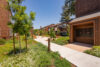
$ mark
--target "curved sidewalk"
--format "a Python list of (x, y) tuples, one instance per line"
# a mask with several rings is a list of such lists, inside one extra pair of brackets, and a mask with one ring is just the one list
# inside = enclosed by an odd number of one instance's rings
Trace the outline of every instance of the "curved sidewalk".
[[(55, 52), (59, 52), (59, 53), (62, 57), (66, 59), (77, 66), (78, 67), (100, 67), (100, 58), (90, 55), (80, 52), (74, 50), (66, 47), (62, 46), (52, 43), (51, 44), (51, 50)], [(45, 37), (37, 36), (37, 39), (34, 39), (39, 42), (40, 42), (45, 45), (48, 46), (48, 42), (46, 41), (47, 39), (47, 37)]]

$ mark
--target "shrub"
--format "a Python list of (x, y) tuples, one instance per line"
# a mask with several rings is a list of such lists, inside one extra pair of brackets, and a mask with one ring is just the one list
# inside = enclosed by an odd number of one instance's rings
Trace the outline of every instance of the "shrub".
[(39, 30), (40, 37), (42, 34), (43, 36), (43, 30)]
[(69, 37), (60, 37), (58, 38), (53, 41), (51, 42), (53, 42), (60, 45), (64, 45), (68, 43)]
[(4, 45), (6, 43), (5, 39), (0, 39), (0, 45)]
[(39, 29), (34, 29), (34, 33), (33, 31), (34, 35), (38, 35), (39, 31)]
[(95, 56), (100, 57), (100, 46), (94, 46), (92, 49), (88, 50), (85, 51), (85, 53)]
[(53, 28), (51, 28), (49, 32), (49, 34), (51, 38), (55, 38), (56, 37), (55, 32)]

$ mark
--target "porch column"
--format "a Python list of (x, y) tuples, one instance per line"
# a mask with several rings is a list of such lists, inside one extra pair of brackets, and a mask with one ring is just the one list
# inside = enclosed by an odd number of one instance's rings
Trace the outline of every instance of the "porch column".
[(100, 44), (100, 17), (96, 19), (94, 23), (94, 44), (95, 46), (99, 46)]
[(70, 25), (70, 41), (71, 43), (74, 42), (73, 30), (73, 25)]
[(92, 45), (96, 45), (96, 31), (97, 33), (96, 28), (96, 22), (93, 23), (93, 28), (94, 32), (93, 30), (94, 34), (94, 44)]

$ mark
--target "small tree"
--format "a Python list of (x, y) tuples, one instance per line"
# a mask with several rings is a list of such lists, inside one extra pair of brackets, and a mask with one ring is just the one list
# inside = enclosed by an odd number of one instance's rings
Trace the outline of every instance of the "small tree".
[[(17, 11), (18, 13), (19, 8), (19, 4), (24, 0), (8, 0), (9, 5), (8, 10), (10, 10), (12, 16), (11, 17), (12, 21), (11, 21), (7, 24), (12, 28), (13, 38), (13, 43), (14, 51), (14, 55), (16, 53), (15, 48), (15, 33), (16, 31), (15, 26), (16, 22), (15, 24), (16, 20), (15, 17)], [(17, 17), (18, 19), (18, 16)]]
[(13, 38), (13, 42), (14, 54), (16, 53), (15, 42), (15, 35), (14, 24), (13, 24), (10, 22), (8, 22), (8, 25), (11, 29), (12, 27)]
[(56, 38), (55, 32), (53, 28), (51, 28), (49, 32), (50, 38), (52, 38), (54, 41), (55, 36)]
[(40, 28), (39, 33), (40, 36), (43, 35), (43, 29), (42, 31)]
[(34, 35), (38, 35), (38, 33), (39, 29), (34, 29), (33, 32)]
[(21, 22), (16, 22), (15, 25), (14, 30), (16, 30), (16, 34), (17, 33), (19, 38), (18, 39), (19, 41), (20, 51), (21, 53), (21, 37), (20, 36), (24, 34), (23, 29), (23, 23)]
[[(14, 33), (18, 33), (19, 37), (20, 53), (21, 51), (21, 44), (20, 35), (24, 35), (25, 33), (25, 39), (27, 42), (27, 36), (32, 26), (32, 20), (34, 20), (35, 14), (36, 13), (30, 12), (30, 16), (28, 17), (29, 16), (25, 13), (26, 7), (21, 5), (21, 4), (23, 0), (9, 0), (10, 9), (12, 13), (12, 20), (15, 22), (13, 24), (11, 23), (12, 24), (12, 28)], [(14, 41), (14, 34), (13, 36), (13, 43)]]
[(60, 31), (61, 32), (58, 28), (57, 30), (57, 35), (60, 35)]
[(24, 21), (24, 25), (23, 29), (25, 37), (26, 48), (27, 50), (27, 37), (31, 29), (33, 24), (32, 21), (33, 20), (35, 19), (35, 13), (34, 12), (30, 12), (30, 16), (29, 17), (26, 13), (25, 16)]
[(19, 5), (19, 3), (17, 4), (16, 5), (18, 9), (16, 9), (16, 11), (13, 17), (14, 21), (15, 19), (14, 29), (16, 32), (17, 34), (18, 32), (19, 40), (20, 51), (21, 53), (21, 40), (20, 36), (23, 35), (24, 35), (23, 26), (24, 28), (24, 21), (23, 21), (25, 17), (24, 18), (25, 14), (26, 7), (24, 6)]

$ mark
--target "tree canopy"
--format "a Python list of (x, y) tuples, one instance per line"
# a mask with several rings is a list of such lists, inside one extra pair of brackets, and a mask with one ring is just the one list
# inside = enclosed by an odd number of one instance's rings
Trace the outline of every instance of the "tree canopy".
[(71, 19), (71, 16), (75, 15), (75, 2), (77, 1), (73, 0), (66, 0), (65, 3), (65, 5), (63, 7), (63, 13), (61, 14), (62, 18), (61, 16), (61, 22), (65, 22)]

